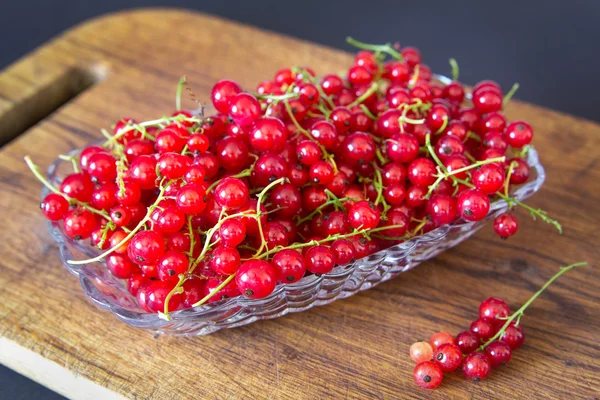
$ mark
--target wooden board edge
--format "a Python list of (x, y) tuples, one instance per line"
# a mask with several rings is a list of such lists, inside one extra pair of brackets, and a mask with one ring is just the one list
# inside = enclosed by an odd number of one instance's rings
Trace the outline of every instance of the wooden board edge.
[(95, 383), (83, 376), (76, 374), (69, 370), (33, 351), (21, 346), (17, 343), (4, 337), (0, 337), (0, 363), (8, 368), (13, 370), (54, 391), (70, 399), (83, 400), (94, 400), (101, 399), (103, 400), (124, 399), (125, 397)]

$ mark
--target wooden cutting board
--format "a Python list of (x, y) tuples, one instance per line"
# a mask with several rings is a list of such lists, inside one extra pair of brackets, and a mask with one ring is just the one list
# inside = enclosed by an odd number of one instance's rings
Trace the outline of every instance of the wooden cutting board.
[(279, 398), (283, 399), (366, 398), (598, 398), (600, 391), (600, 333), (598, 267), (575, 269), (559, 281), (531, 307), (523, 321), (528, 339), (509, 364), (495, 371), (488, 380), (477, 384), (464, 381), (459, 373), (448, 374), (441, 388), (428, 393), (412, 383), (413, 364), (408, 355), (409, 344), (442, 329), (455, 333), (465, 329), (476, 316), (479, 302), (490, 295), (501, 296), (516, 308), (561, 266), (585, 259), (593, 265), (600, 259), (600, 125), (516, 101), (507, 108), (510, 119), (528, 119), (536, 131), (536, 145), (549, 174), (546, 185), (530, 202), (559, 219), (565, 227), (562, 237), (550, 226), (522, 215), (520, 233), (506, 242), (498, 239), (488, 227), (470, 240), (390, 282), (328, 306), (203, 337), (191, 338), (157, 337), (130, 327), (92, 305), (84, 296), (76, 279), (65, 271), (38, 208), (40, 185), (27, 170), (22, 158), (27, 153), (44, 168), (60, 154), (99, 138), (99, 129), (126, 115), (146, 120), (172, 112), (178, 78), (185, 74), (199, 99), (208, 99), (213, 82), (227, 76), (250, 88), (285, 65), (311, 65), (318, 73), (343, 70), (352, 59), (345, 53), (197, 13), (167, 10), (149, 10), (115, 14), (90, 21), (55, 39), (0, 74), (0, 138), (15, 138), (0, 151), (0, 185), (3, 228), (0, 248), (0, 362), (71, 398), (103, 399), (121, 396), (135, 398)]

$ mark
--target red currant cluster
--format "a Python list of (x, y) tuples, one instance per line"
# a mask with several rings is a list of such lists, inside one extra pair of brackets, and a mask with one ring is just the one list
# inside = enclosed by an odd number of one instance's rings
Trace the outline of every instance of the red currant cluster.
[[(318, 79), (310, 68), (284, 68), (258, 86), (255, 93), (244, 91), (235, 81), (221, 80), (214, 85), (211, 99), (217, 114), (205, 117), (203, 107), (195, 113), (180, 110), (181, 94), (185, 79), (178, 84), (176, 112), (172, 116), (143, 122), (123, 117), (101, 145), (87, 147), (76, 156), (61, 156), (72, 163), (75, 172), (64, 179), (58, 189), (49, 183), (29, 158), (25, 158), (33, 172), (52, 191), (40, 205), (47, 219), (61, 222), (66, 235), (75, 240), (87, 239), (103, 253), (89, 260), (70, 261), (74, 264), (104, 260), (114, 277), (128, 279), (129, 289), (144, 310), (163, 313), (168, 319), (168, 312), (242, 294), (253, 299), (270, 295), (277, 283), (292, 284), (308, 273), (320, 274), (456, 220), (479, 221), (488, 214), (491, 200), (503, 199), (511, 206), (521, 206), (560, 228), (558, 223), (510, 196), (511, 185), (526, 183), (530, 170), (523, 158), (534, 135), (530, 126), (522, 121), (508, 123), (500, 111), (507, 100), (498, 84), (487, 80), (474, 86), (472, 106), (468, 104), (462, 84), (457, 81), (458, 68), (453, 60), (454, 80), (445, 86), (434, 80), (416, 48), (365, 44), (349, 40), (361, 49), (345, 78), (329, 73)], [(495, 220), (495, 229), (502, 238), (514, 234), (518, 224), (512, 214), (504, 214)], [(515, 158), (505, 155), (511, 146)]]
[(518, 310), (511, 315), (508, 304), (502, 299), (491, 297), (483, 301), (479, 307), (479, 318), (472, 322), (468, 331), (461, 332), (455, 337), (444, 331), (433, 334), (429, 341), (416, 342), (410, 348), (410, 356), (417, 364), (413, 373), (414, 380), (421, 387), (427, 389), (434, 389), (442, 383), (443, 373), (454, 371), (462, 366), (462, 370), (466, 378), (475, 381), (486, 379), (494, 368), (504, 365), (511, 360), (512, 352), (520, 347), (524, 342), (525, 334), (520, 322), (525, 310), (554, 280), (567, 271), (575, 267), (587, 265), (586, 263), (577, 263), (562, 268), (537, 292)]

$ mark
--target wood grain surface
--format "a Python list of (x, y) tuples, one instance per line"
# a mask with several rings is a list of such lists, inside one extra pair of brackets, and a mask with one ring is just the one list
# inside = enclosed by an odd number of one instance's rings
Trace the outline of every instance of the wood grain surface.
[[(550, 226), (522, 215), (520, 233), (506, 242), (496, 238), (489, 226), (461, 245), (385, 284), (325, 307), (196, 338), (157, 337), (130, 327), (92, 305), (84, 296), (77, 280), (64, 269), (38, 209), (40, 186), (22, 161), (26, 153), (44, 168), (57, 156), (99, 137), (99, 129), (126, 115), (145, 120), (171, 112), (174, 106), (174, 90), (179, 77), (186, 74), (199, 99), (207, 99), (214, 81), (227, 76), (250, 88), (285, 65), (310, 65), (319, 73), (344, 70), (352, 58), (345, 53), (200, 14), (170, 10), (147, 10), (117, 14), (95, 19), (60, 36), (0, 74), (0, 137), (7, 139), (22, 133), (0, 150), (0, 202), (3, 226), (0, 250), (0, 361), (73, 398), (86, 397), (86, 389), (61, 388), (57, 381), (79, 379), (122, 396), (143, 399), (212, 399), (255, 398), (294, 399), (447, 398), (598, 399), (600, 395), (600, 326), (598, 269), (600, 238), (600, 125), (516, 101), (507, 108), (509, 118), (530, 120), (536, 132), (535, 142), (548, 173), (547, 183), (529, 204), (545, 209), (564, 224), (564, 235), (560, 235)], [(442, 329), (458, 334), (476, 317), (479, 302), (490, 295), (501, 296), (516, 309), (561, 266), (586, 259), (593, 266), (574, 270), (563, 277), (529, 309), (523, 321), (527, 336), (525, 345), (515, 353), (510, 364), (495, 371), (486, 382), (465, 382), (459, 373), (447, 374), (442, 387), (429, 393), (412, 383), (413, 364), (408, 355), (409, 344)], [(30, 372), (36, 357), (19, 359), (17, 348), (55, 363), (64, 374), (58, 376)], [(44, 118), (41, 112), (55, 109), (73, 94), (88, 86), (80, 95)]]

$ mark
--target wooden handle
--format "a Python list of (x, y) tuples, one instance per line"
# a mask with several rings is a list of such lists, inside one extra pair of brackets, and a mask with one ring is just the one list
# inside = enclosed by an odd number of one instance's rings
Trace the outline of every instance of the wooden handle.
[(48, 56), (44, 48), (37, 51), (28, 57), (13, 64), (0, 73), (0, 146), (16, 137), (49, 115), (82, 92), (104, 78), (107, 70), (99, 64), (92, 64)]

